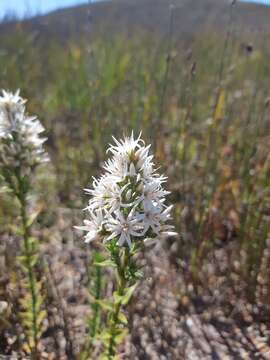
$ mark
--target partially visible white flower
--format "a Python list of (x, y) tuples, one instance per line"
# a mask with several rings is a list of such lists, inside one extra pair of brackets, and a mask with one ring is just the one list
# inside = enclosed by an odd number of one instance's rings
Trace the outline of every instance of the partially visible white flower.
[(131, 138), (126, 137), (122, 140), (118, 141), (113, 137), (116, 145), (110, 145), (108, 152), (111, 152), (113, 154), (113, 158), (108, 160), (103, 168), (112, 175), (121, 181), (125, 180), (126, 177), (128, 177), (140, 179), (144, 174), (148, 176), (153, 172), (152, 160), (153, 156), (149, 156), (150, 145), (146, 147), (143, 140), (141, 138), (141, 133), (136, 140), (132, 132)]
[(85, 189), (85, 192), (91, 195), (91, 199), (89, 200), (89, 204), (87, 208), (87, 209), (91, 210), (95, 210), (96, 208), (100, 208), (105, 207), (106, 203), (107, 192), (107, 188), (106, 184), (108, 179), (104, 176), (103, 176), (99, 179), (94, 178), (93, 184), (93, 188), (91, 189)]
[(164, 228), (164, 224), (169, 220), (170, 220), (170, 212), (172, 208), (172, 206), (165, 208), (165, 211), (162, 207), (148, 203), (144, 206), (144, 212), (139, 215), (139, 218), (143, 221), (144, 227), (144, 233), (146, 233), (149, 229), (149, 228), (157, 235), (159, 235)]
[(0, 96), (0, 138), (9, 137), (12, 131), (16, 131), (18, 127), (18, 123), (22, 122), (22, 117), (25, 109), (24, 105), (26, 101), (19, 96), (19, 90), (14, 94), (10, 92), (3, 91), (2, 92), (2, 96)]
[(128, 165), (129, 167), (128, 160), (120, 155), (113, 159), (110, 159), (106, 162), (104, 167), (105, 171), (109, 173), (117, 179), (117, 181), (121, 181), (125, 179), (128, 175), (129, 174), (129, 170)]
[(87, 233), (85, 236), (85, 243), (89, 243), (95, 240), (101, 239), (100, 235), (103, 229), (103, 213), (101, 209), (100, 209), (95, 212), (91, 211), (89, 211), (89, 220), (84, 220), (84, 226), (80, 226), (76, 227), (75, 228), (79, 230), (86, 231)]
[(174, 231), (173, 232), (174, 228), (172, 225), (164, 225), (164, 227), (162, 229), (161, 233), (159, 235), (160, 239), (165, 239), (169, 237), (177, 237), (178, 235), (178, 233)]
[(124, 193), (129, 186), (129, 184), (127, 184), (121, 187), (121, 186), (116, 183), (112, 183), (108, 186), (107, 191), (106, 205), (109, 213), (112, 213), (116, 211), (120, 211), (120, 208), (129, 208), (133, 206), (135, 204), (132, 202), (126, 202), (124, 201), (128, 199), (124, 199)]
[(163, 189), (161, 185), (163, 180), (157, 178), (153, 178), (151, 181), (147, 182), (144, 184), (142, 184), (142, 194), (140, 198), (143, 203), (144, 207), (148, 207), (148, 208), (155, 203), (159, 205), (160, 206), (164, 205), (163, 203), (165, 198), (169, 193), (169, 192)]
[(106, 177), (102, 177), (99, 181), (94, 179), (93, 189), (85, 189), (86, 192), (92, 195), (92, 197), (89, 201), (89, 204), (87, 208), (91, 211), (97, 208), (104, 208), (110, 213), (120, 209), (120, 207), (130, 207), (134, 205), (134, 203), (125, 203), (123, 194), (129, 185), (121, 186), (118, 185), (115, 178), (108, 176)]
[(22, 172), (29, 172), (32, 167), (40, 163), (48, 160), (48, 156), (43, 147), (43, 143), (47, 140), (40, 134), (44, 132), (44, 128), (35, 116), (28, 116), (25, 110), (25, 106), (26, 100), (21, 98), (18, 91), (14, 94), (10, 92), (3, 91), (0, 97), (0, 148), (1, 152), (0, 161), (3, 165), (10, 167), (21, 167)]
[(113, 137), (113, 139), (115, 143), (115, 145), (110, 145), (108, 152), (110, 152), (115, 156), (121, 155), (128, 156), (129, 156), (138, 149), (141, 149), (144, 144), (143, 140), (141, 138), (141, 133), (137, 139), (134, 139), (134, 138), (133, 131), (130, 137), (123, 137), (125, 138), (119, 141)]

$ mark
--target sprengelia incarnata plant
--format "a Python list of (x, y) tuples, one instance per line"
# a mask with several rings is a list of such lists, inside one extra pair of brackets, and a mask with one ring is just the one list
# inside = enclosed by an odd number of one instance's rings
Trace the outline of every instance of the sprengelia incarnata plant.
[(107, 312), (107, 322), (97, 337), (102, 341), (104, 350), (101, 359), (114, 359), (117, 355), (117, 346), (123, 339), (126, 333), (127, 320), (123, 311), (137, 286), (139, 279), (144, 277), (136, 261), (136, 255), (140, 253), (148, 243), (158, 241), (172, 233), (173, 228), (169, 223), (172, 206), (167, 206), (165, 202), (168, 192), (162, 187), (167, 178), (158, 173), (153, 162), (153, 156), (149, 154), (150, 145), (146, 146), (140, 135), (135, 139), (133, 134), (119, 141), (113, 138), (114, 144), (109, 146), (108, 153), (112, 156), (105, 164), (104, 168), (105, 172), (99, 179), (94, 179), (92, 189), (85, 189), (91, 197), (86, 210), (86, 218), (83, 226), (77, 228), (86, 232), (85, 243), (99, 242), (106, 249), (104, 258), (95, 265), (112, 267), (115, 271), (116, 277), (115, 289), (111, 300), (95, 300), (100, 307)]

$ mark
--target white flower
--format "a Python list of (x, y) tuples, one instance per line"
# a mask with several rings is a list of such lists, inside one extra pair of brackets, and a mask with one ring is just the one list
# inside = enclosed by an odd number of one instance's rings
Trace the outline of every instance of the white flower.
[[(163, 185), (166, 181), (166, 177), (158, 175), (153, 163), (153, 156), (149, 155), (150, 145), (146, 146), (140, 136), (135, 140), (133, 133), (130, 137), (126, 137), (119, 141), (114, 139), (115, 145), (110, 145), (108, 151), (113, 156), (104, 164), (105, 174), (99, 179), (94, 179), (92, 189), (86, 190), (91, 196), (87, 209), (91, 212), (95, 212), (99, 209), (103, 209), (102, 216), (98, 223), (102, 223), (103, 232), (102, 241), (109, 241), (116, 239), (119, 246), (130, 246), (131, 248), (133, 241), (144, 243), (145, 237), (158, 238), (164, 237), (173, 227), (167, 224), (170, 219), (170, 212), (172, 207), (165, 204), (166, 196), (170, 193), (163, 188)], [(95, 221), (90, 218), (86, 223), (90, 233), (89, 238), (95, 240), (97, 232), (96, 224), (91, 225), (89, 221)]]
[(158, 178), (153, 178), (152, 180), (145, 183), (142, 188), (142, 194), (140, 198), (143, 203), (144, 207), (149, 207), (154, 204), (152, 203), (157, 203), (160, 207), (163, 203), (165, 198), (169, 193), (169, 192), (163, 189), (161, 184), (165, 181), (165, 180)]
[(92, 195), (92, 197), (89, 202), (87, 209), (92, 210), (104, 207), (109, 213), (113, 212), (121, 207), (131, 207), (134, 203), (125, 203), (123, 197), (123, 193), (127, 188), (130, 184), (126, 184), (125, 186), (120, 187), (117, 183), (115, 178), (111, 176), (103, 176), (99, 181), (94, 178), (93, 189), (85, 189), (86, 192)]
[(4, 164), (5, 166), (14, 167), (20, 166), (23, 173), (29, 172), (31, 168), (41, 162), (47, 161), (48, 157), (43, 148), (43, 143), (47, 140), (39, 135), (44, 132), (44, 128), (36, 117), (27, 115), (25, 111), (25, 105), (26, 101), (19, 96), (19, 90), (14, 94), (4, 91), (3, 94), (0, 98), (0, 151), (1, 149), (0, 163)]
[(104, 167), (105, 171), (109, 173), (117, 179), (117, 181), (121, 181), (125, 179), (126, 175), (127, 177), (129, 173), (128, 164), (128, 160), (125, 158), (121, 156), (119, 156), (113, 159), (110, 159), (106, 162)]
[(103, 220), (103, 214), (101, 209), (100, 209), (95, 212), (91, 211), (89, 211), (90, 215), (90, 219), (88, 220), (84, 220), (84, 226), (79, 226), (74, 228), (84, 231), (88, 231), (85, 237), (85, 243), (89, 243), (92, 241), (100, 239), (100, 233), (102, 232)]
[(149, 156), (150, 144), (149, 146), (145, 146), (143, 141), (140, 136), (135, 140), (132, 132), (131, 137), (118, 141), (114, 138), (116, 145), (110, 145), (108, 152), (111, 152), (113, 154), (113, 158), (108, 160), (104, 167), (105, 170), (114, 176), (121, 181), (128, 177), (140, 179), (144, 175), (148, 178), (153, 172), (153, 167), (152, 160), (153, 156)]
[(117, 184), (115, 183), (111, 183), (107, 190), (108, 191), (107, 193), (106, 204), (108, 208), (109, 213), (112, 213), (117, 210), (120, 210), (121, 206), (123, 208), (128, 208), (133, 206), (135, 202), (125, 203), (123, 194), (125, 191), (129, 186), (129, 184), (127, 184), (121, 187)]
[(18, 125), (22, 120), (23, 115), (25, 107), (24, 105), (26, 101), (22, 99), (19, 95), (19, 90), (14, 94), (7, 92), (3, 90), (2, 94), (3, 94), (0, 98), (0, 138), (4, 138), (9, 136), (12, 131), (16, 131)]
[(93, 197), (89, 200), (89, 204), (87, 208), (87, 209), (92, 210), (99, 208), (105, 207), (106, 203), (107, 191), (107, 186), (106, 184), (107, 178), (104, 176), (99, 179), (94, 178), (93, 185), (93, 189), (85, 189), (86, 192), (92, 196)]
[(133, 131), (130, 137), (126, 137), (120, 141), (116, 140), (113, 136), (113, 139), (116, 145), (110, 145), (110, 146), (107, 152), (111, 152), (114, 156), (122, 155), (129, 156), (138, 149), (141, 149), (144, 144), (143, 140), (141, 138), (141, 132), (137, 139), (134, 139), (134, 138)]
[(164, 228), (164, 224), (169, 220), (170, 220), (170, 212), (172, 208), (172, 206), (168, 207), (164, 210), (163, 208), (153, 204), (147, 203), (144, 207), (144, 212), (139, 215), (139, 218), (143, 221), (144, 225), (144, 233), (146, 233), (147, 232), (150, 227), (156, 235), (159, 235)]
[(120, 211), (116, 211), (115, 217), (110, 217), (106, 226), (106, 230), (112, 234), (105, 240), (107, 241), (115, 238), (119, 238), (117, 244), (122, 247), (126, 242), (130, 248), (132, 245), (131, 237), (141, 237), (143, 234), (143, 225), (139, 217), (134, 214), (132, 210), (126, 218)]

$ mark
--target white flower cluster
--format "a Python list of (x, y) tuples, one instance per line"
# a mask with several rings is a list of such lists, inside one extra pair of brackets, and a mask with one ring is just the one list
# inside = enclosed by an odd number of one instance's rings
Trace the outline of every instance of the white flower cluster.
[(152, 161), (153, 156), (149, 155), (150, 145), (146, 147), (140, 136), (135, 140), (133, 134), (129, 137), (127, 137), (120, 141), (113, 138), (115, 143), (109, 147), (108, 152), (112, 154), (112, 158), (108, 160), (104, 167), (106, 173), (99, 179), (94, 179), (93, 188), (85, 191), (91, 195), (87, 210), (89, 217), (79, 229), (87, 232), (84, 241), (88, 243), (97, 239), (105, 241), (116, 240), (118, 245), (131, 247), (133, 242), (150, 238), (157, 238), (165, 235), (169, 235), (172, 226), (166, 224), (170, 217), (170, 213), (172, 206), (167, 207), (165, 204), (165, 198), (168, 193), (162, 186), (166, 179), (164, 176), (160, 176), (157, 172)]
[(0, 163), (5, 166), (15, 168), (19, 166), (25, 171), (27, 171), (37, 164), (48, 160), (48, 156), (44, 150), (43, 143), (47, 140), (39, 135), (44, 131), (44, 129), (39, 120), (34, 116), (28, 116), (25, 109), (26, 100), (21, 98), (18, 91), (14, 94), (9, 92), (3, 91), (0, 97)]

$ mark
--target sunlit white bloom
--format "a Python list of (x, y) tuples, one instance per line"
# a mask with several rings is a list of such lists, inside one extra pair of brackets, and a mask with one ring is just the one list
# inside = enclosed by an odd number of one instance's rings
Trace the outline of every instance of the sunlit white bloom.
[(124, 180), (128, 177), (140, 177), (140, 173), (138, 172), (134, 163), (130, 162), (129, 158), (124, 155), (118, 155), (116, 158), (108, 160), (105, 165), (104, 169), (113, 176), (116, 181), (120, 182)]
[(43, 148), (43, 143), (47, 140), (40, 135), (45, 131), (39, 120), (34, 116), (28, 116), (25, 110), (25, 106), (26, 100), (21, 98), (18, 90), (15, 94), (4, 91), (0, 97), (0, 148), (1, 152), (0, 161), (3, 165), (10, 167), (16, 167), (20, 166), (22, 172), (29, 172), (31, 168), (41, 162), (47, 161), (48, 157)]
[(85, 243), (89, 243), (92, 241), (100, 239), (100, 233), (102, 232), (103, 220), (103, 214), (101, 209), (100, 209), (95, 212), (91, 211), (89, 211), (89, 220), (84, 220), (84, 226), (75, 227), (79, 230), (86, 231), (87, 233), (85, 237)]
[(153, 168), (153, 164), (151, 160), (152, 159), (147, 158), (141, 170), (143, 175), (143, 178), (146, 180), (150, 180), (151, 182), (152, 177), (155, 176), (155, 170)]
[(0, 97), (0, 138), (8, 137), (12, 131), (16, 131), (18, 124), (23, 119), (21, 119), (24, 112), (24, 105), (26, 101), (22, 99), (19, 95), (19, 90), (14, 94), (9, 92), (3, 91)]
[(135, 204), (132, 202), (125, 202), (125, 198), (124, 193), (128, 186), (128, 184), (122, 187), (118, 185), (117, 180), (113, 177), (108, 176), (106, 177), (102, 177), (99, 181), (94, 178), (94, 184), (93, 189), (86, 189), (86, 192), (92, 195), (92, 197), (89, 201), (89, 204), (87, 208), (91, 211), (97, 208), (102, 208), (106, 209), (109, 213), (113, 212), (121, 207), (130, 207)]
[(134, 215), (134, 211), (131, 211), (126, 218), (120, 211), (116, 211), (115, 217), (109, 217), (108, 222), (106, 226), (107, 231), (112, 234), (105, 240), (107, 241), (115, 238), (119, 239), (118, 240), (117, 244), (122, 247), (126, 242), (130, 248), (132, 244), (131, 237), (142, 237), (143, 233), (143, 224), (138, 216)]
[(91, 195), (91, 199), (89, 200), (89, 204), (87, 208), (90, 210), (95, 210), (96, 208), (100, 208), (105, 207), (106, 203), (107, 193), (107, 177), (103, 176), (99, 179), (94, 178), (93, 184), (93, 188), (91, 189), (85, 189), (86, 193), (87, 193)]
[[(103, 208), (101, 221), (103, 230), (101, 238), (106, 242), (115, 241), (120, 246), (127, 246), (131, 247), (133, 243), (142, 243), (147, 238), (160, 238), (165, 236), (173, 227), (167, 224), (170, 219), (171, 207), (167, 207), (165, 200), (169, 192), (164, 189), (163, 185), (166, 181), (166, 177), (159, 175), (153, 163), (153, 156), (149, 154), (150, 149), (150, 145), (146, 146), (140, 135), (136, 140), (133, 134), (119, 141), (114, 139), (115, 144), (110, 146), (108, 151), (113, 156), (104, 164), (105, 174), (99, 179), (94, 179), (93, 184), (93, 188), (85, 190), (91, 197), (87, 208), (90, 213)], [(95, 239), (96, 224), (92, 225), (95, 230), (93, 232), (91, 226), (87, 221), (87, 226), (82, 229), (90, 232), (89, 239)]]
[(162, 180), (164, 183), (164, 180), (157, 179), (153, 178), (151, 182), (146, 182), (142, 187), (142, 194), (140, 198), (142, 201), (144, 205), (144, 207), (149, 207), (153, 206), (154, 203), (157, 203), (160, 207), (163, 203), (165, 198), (169, 193), (169, 192), (163, 189), (161, 183), (162, 185)]
[(129, 187), (129, 183), (123, 186), (122, 187), (115, 183), (111, 183), (107, 190), (106, 206), (108, 207), (108, 212), (111, 213), (117, 210), (120, 210), (120, 208), (127, 208), (131, 207), (136, 203), (134, 202), (128, 202), (128, 197), (124, 194), (126, 189)]
[(134, 177), (139, 179), (144, 174), (149, 176), (153, 171), (153, 167), (152, 160), (153, 156), (149, 156), (150, 144), (149, 146), (145, 146), (143, 141), (140, 136), (136, 139), (134, 139), (133, 132), (130, 138), (127, 137), (122, 140), (118, 141), (113, 137), (116, 145), (111, 145), (107, 151), (113, 153), (113, 158), (108, 160), (104, 167), (105, 170), (111, 174), (116, 177), (121, 181), (128, 177)]
[(134, 152), (138, 149), (141, 149), (141, 146), (144, 146), (144, 143), (141, 138), (141, 133), (137, 139), (134, 139), (134, 138), (133, 131), (130, 137), (123, 137), (125, 138), (119, 141), (114, 137), (113, 138), (115, 145), (110, 145), (108, 152), (110, 152), (115, 156), (121, 155), (128, 156)]
[(143, 220), (144, 226), (144, 233), (146, 233), (149, 229), (149, 228), (157, 235), (163, 231), (164, 231), (164, 227), (163, 224), (165, 224), (169, 219), (170, 221), (170, 212), (172, 208), (172, 206), (166, 208), (165, 210), (159, 206), (148, 203), (144, 207), (144, 212), (139, 215), (139, 219)]

